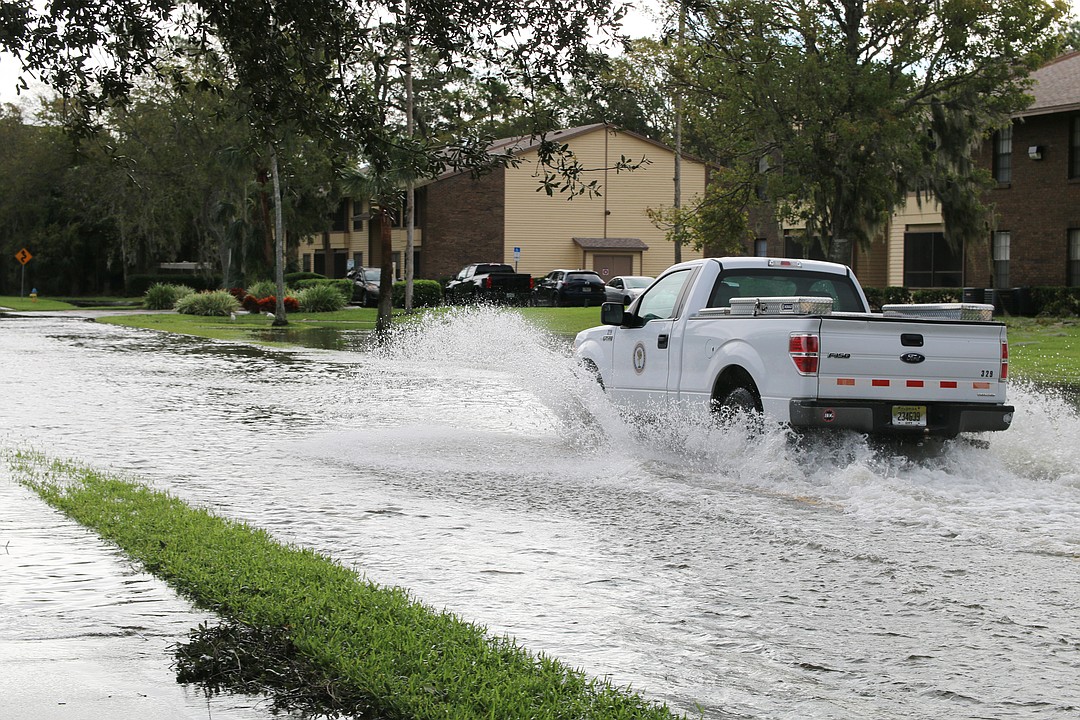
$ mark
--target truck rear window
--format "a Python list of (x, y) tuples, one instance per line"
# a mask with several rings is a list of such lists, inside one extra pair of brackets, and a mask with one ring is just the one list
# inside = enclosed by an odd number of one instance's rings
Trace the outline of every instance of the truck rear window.
[(760, 270), (736, 270), (722, 273), (715, 283), (707, 307), (729, 307), (732, 298), (749, 297), (784, 297), (789, 296), (812, 297), (828, 297), (833, 299), (833, 310), (843, 312), (865, 312), (864, 307), (851, 282), (846, 276), (805, 271), (791, 272), (764, 269)]

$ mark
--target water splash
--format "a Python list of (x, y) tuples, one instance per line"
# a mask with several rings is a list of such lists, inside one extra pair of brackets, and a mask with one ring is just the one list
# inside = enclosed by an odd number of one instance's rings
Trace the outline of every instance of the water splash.
[[(632, 414), (612, 404), (592, 377), (573, 360), (566, 339), (542, 331), (512, 310), (469, 306), (430, 316), (397, 332), (394, 341), (371, 355), (371, 364), (358, 372), (360, 380), (396, 376), (407, 405), (417, 409), (417, 416), (383, 432), (368, 430), (347, 443), (359, 453), (378, 453), (379, 462), (409, 467), (420, 456), (427, 470), (447, 471), (467, 465), (476, 472), (515, 475), (530, 467), (555, 475), (575, 475), (623, 485), (667, 483), (666, 492), (726, 492), (736, 489), (823, 506), (870, 521), (925, 527), (928, 532), (1064, 555), (1080, 554), (1080, 443), (1080, 419), (1074, 406), (1063, 396), (1016, 383), (1009, 398), (1017, 408), (1014, 426), (1008, 431), (977, 436), (975, 445), (962, 439), (921, 448), (882, 445), (855, 433), (844, 432), (805, 438), (775, 424), (754, 435), (739, 421), (722, 427), (699, 410), (665, 405)], [(430, 397), (444, 406), (433, 424)], [(504, 396), (506, 404), (492, 403), (493, 396)]]

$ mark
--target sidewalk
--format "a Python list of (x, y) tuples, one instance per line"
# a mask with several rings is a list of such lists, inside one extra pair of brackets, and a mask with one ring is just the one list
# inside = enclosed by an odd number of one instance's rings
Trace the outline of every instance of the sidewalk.
[(178, 685), (172, 667), (171, 646), (186, 639), (188, 630), (213, 617), (195, 609), (155, 577), (132, 568), (125, 559), (90, 532), (53, 510), (35, 495), (12, 480), (5, 465), (0, 465), (0, 694), (3, 718), (34, 720), (247, 720), (267, 720), (273, 716), (259, 698), (242, 696), (206, 699), (198, 688)]

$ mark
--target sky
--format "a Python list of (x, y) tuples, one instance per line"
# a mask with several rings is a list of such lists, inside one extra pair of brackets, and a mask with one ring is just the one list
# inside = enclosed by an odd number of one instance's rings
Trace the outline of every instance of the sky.
[[(16, 82), (19, 72), (18, 62), (7, 53), (0, 53), (0, 102), (22, 104), (24, 99), (36, 95), (33, 82), (29, 93), (25, 93), (21, 96), (16, 93)], [(631, 36), (636, 37), (651, 35), (654, 29), (653, 10), (660, 4), (655, 0), (631, 0), (635, 6), (630, 10), (623, 29)], [(1080, 17), (1080, 0), (1069, 0), (1073, 17)]]

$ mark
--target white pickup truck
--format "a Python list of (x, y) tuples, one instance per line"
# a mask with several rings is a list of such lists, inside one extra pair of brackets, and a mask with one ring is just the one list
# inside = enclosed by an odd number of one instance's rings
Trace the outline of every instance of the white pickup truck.
[(1008, 369), (1008, 349), (1005, 325), (991, 320), (991, 305), (959, 303), (884, 306), (882, 313), (871, 313), (863, 290), (847, 266), (816, 261), (747, 257), (701, 259), (670, 267), (627, 308), (616, 302), (602, 305), (601, 326), (578, 333), (573, 350), (616, 401), (639, 407), (674, 402), (694, 404), (715, 412), (731, 407), (756, 412), (794, 427), (848, 429), (869, 434), (953, 437), (959, 433), (1007, 430), (1012, 420), (1014, 408), (1005, 404)]

